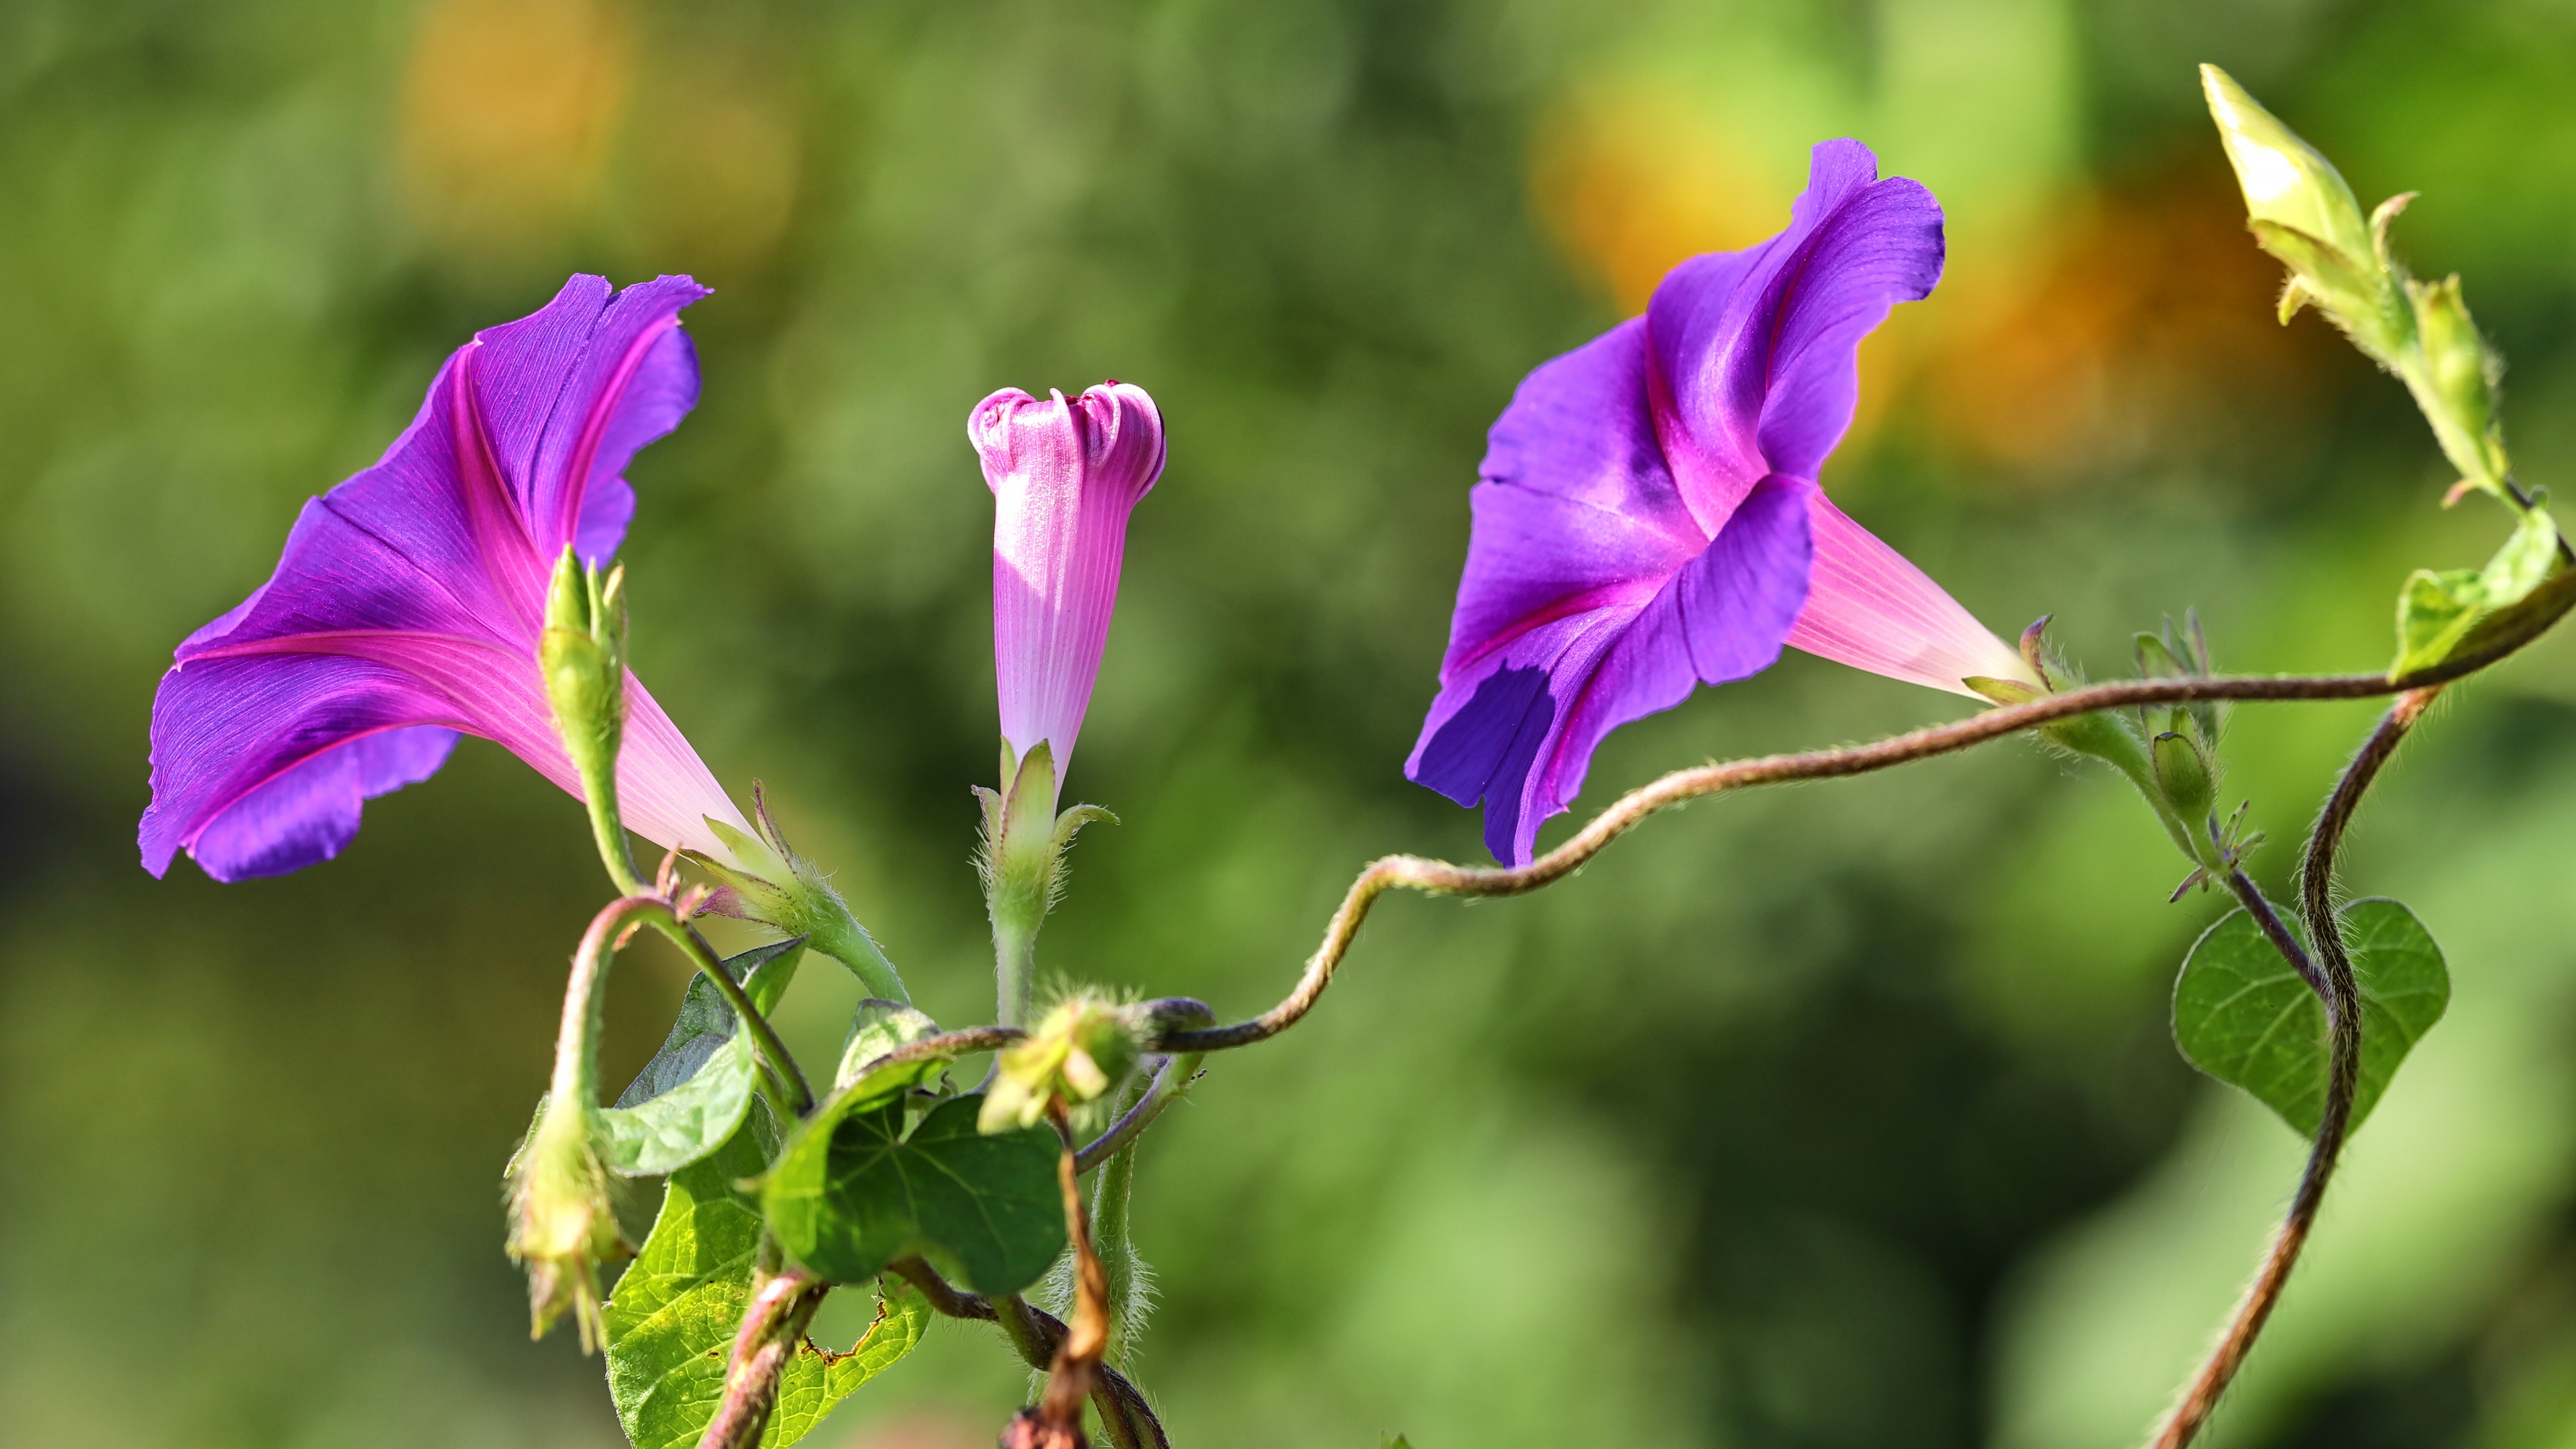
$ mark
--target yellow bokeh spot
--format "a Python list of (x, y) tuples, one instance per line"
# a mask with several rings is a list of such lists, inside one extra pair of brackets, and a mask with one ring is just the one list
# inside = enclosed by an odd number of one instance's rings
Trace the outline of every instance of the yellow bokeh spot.
[(1745, 148), (1704, 115), (1670, 97), (1631, 88), (1618, 94), (1594, 93), (1557, 108), (1542, 124), (1532, 152), (1532, 192), (1538, 211), (1555, 239), (1579, 268), (1602, 283), (1625, 313), (1641, 311), (1670, 267), (1699, 253), (1742, 248), (1781, 229), (1793, 190), (1752, 162)]
[(470, 256), (512, 255), (556, 239), (593, 209), (629, 80), (633, 47), (623, 11), (604, 0), (430, 0), (423, 13), (406, 76), (399, 147), (404, 195), (414, 220), (435, 245)]

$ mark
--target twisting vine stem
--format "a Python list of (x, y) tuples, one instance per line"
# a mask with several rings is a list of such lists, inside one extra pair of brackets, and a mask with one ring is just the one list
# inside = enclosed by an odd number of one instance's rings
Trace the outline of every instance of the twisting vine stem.
[(1651, 815), (1694, 800), (1752, 786), (1853, 776), (1957, 752), (2081, 714), (2122, 707), (2207, 701), (2361, 699), (2438, 685), (2490, 665), (2539, 635), (2538, 628), (2495, 647), (2465, 650), (2432, 668), (2399, 678), (2376, 674), (2257, 677), (2205, 676), (2118, 681), (2079, 688), (1866, 744), (1716, 763), (1670, 773), (1612, 802), (1574, 836), (1524, 867), (1513, 868), (1465, 866), (1408, 855), (1383, 857), (1367, 866), (1349, 888), (1295, 989), (1280, 1004), (1255, 1019), (1225, 1026), (1160, 1033), (1151, 1046), (1172, 1053), (1223, 1050), (1263, 1041), (1297, 1023), (1323, 993), (1378, 896), (1398, 887), (1437, 895), (1508, 896), (1534, 891), (1570, 874)]
[[(1068, 1330), (1062, 1321), (1012, 1295), (996, 1300), (950, 1286), (922, 1257), (908, 1256), (890, 1262), (888, 1270), (915, 1284), (935, 1311), (949, 1318), (999, 1323), (1031, 1369), (1046, 1369)], [(1104, 1365), (1097, 1368), (1090, 1399), (1116, 1443), (1141, 1449), (1170, 1449), (1168, 1438), (1141, 1391), (1119, 1371)]]
[(2438, 692), (2439, 685), (2407, 691), (2382, 719), (2342, 774), (2309, 836), (2300, 868), (2301, 911), (2316, 957), (2311, 961), (2241, 871), (2229, 882), (2275, 944), (2317, 993), (2325, 1009), (2329, 1047), (2327, 1090), (2311, 1150), (2290, 1207), (2224, 1333), (2185, 1388), (2152, 1442), (2155, 1449), (2184, 1449), (2199, 1433), (2262, 1331), (2306, 1243), (2348, 1135), (2357, 1086), (2362, 1016), (2357, 983), (2333, 904), (2334, 864), (2344, 835), (2366, 791)]

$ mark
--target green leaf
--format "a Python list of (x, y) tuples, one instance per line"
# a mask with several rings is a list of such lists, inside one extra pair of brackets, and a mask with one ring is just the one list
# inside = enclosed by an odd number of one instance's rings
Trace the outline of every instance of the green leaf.
[(2521, 515), (2515, 531), (2482, 572), (2481, 582), (2484, 606), (2490, 610), (2506, 607), (2526, 597), (2547, 578), (2558, 558), (2559, 533), (2545, 506), (2536, 503)]
[[(2399, 677), (2441, 663), (2470, 638), (2489, 617), (2523, 604), (2546, 584), (2558, 559), (2559, 533), (2546, 508), (2535, 504), (2522, 515), (2513, 534), (2483, 570), (2415, 571), (2402, 588), (2398, 608), (2399, 654), (2390, 674)], [(2551, 621), (2566, 606), (2553, 595)]]
[[(758, 1063), (749, 1035), (713, 984), (701, 973), (692, 979), (667, 1041), (615, 1104), (600, 1113), (604, 1125), (603, 1160), (613, 1170), (627, 1176), (663, 1175), (707, 1156), (732, 1137), (748, 1113), (757, 1089)], [(801, 938), (756, 948), (722, 963), (761, 1012), (771, 1008), (794, 975), (803, 945)]]
[(2418, 570), (2411, 574), (2402, 589), (2398, 606), (2399, 653), (2390, 673), (2401, 676), (2440, 663), (2477, 622), (2483, 606), (2481, 575), (2471, 570)]
[[(749, 1294), (761, 1229), (759, 1213), (732, 1185), (763, 1166), (754, 1134), (747, 1129), (728, 1140), (717, 1153), (672, 1175), (659, 1216), (640, 1254), (618, 1283), (606, 1311), (608, 1380), (620, 1422), (637, 1449), (688, 1449), (696, 1444), (721, 1398), (729, 1353)], [(778, 1403), (760, 1444), (766, 1449), (783, 1449), (805, 1435), (843, 1398), (908, 1353), (925, 1330), (930, 1308), (914, 1289), (902, 1284), (882, 1300), (877, 1321), (850, 1353), (834, 1355), (804, 1344), (782, 1372)]]
[(938, 1026), (928, 1015), (907, 1005), (871, 997), (858, 1002), (835, 1077), (835, 1089), (850, 1086), (869, 1064), (907, 1045), (938, 1033)]
[(859, 1281), (877, 1274), (892, 1257), (927, 1248), (951, 1261), (975, 1290), (987, 1294), (1015, 1293), (1041, 1278), (1065, 1246), (1066, 1234), (1057, 1168), (1060, 1145), (1053, 1132), (1039, 1127), (985, 1136), (975, 1127), (982, 1094), (952, 1098), (930, 1111), (907, 1138), (900, 1091), (881, 1095), (820, 1131), (811, 1120), (795, 1134), (762, 1184), (762, 1204), (781, 1243), (800, 1263), (835, 1281)]
[[(2194, 944), (2176, 985), (2173, 1030), (2182, 1053), (2201, 1071), (2242, 1088), (2276, 1110), (2296, 1131), (2312, 1137), (2322, 1115), (2328, 1062), (2324, 1012), (2314, 993), (2241, 908), (2218, 921)], [(2357, 1130), (2410, 1050), (2443, 1015), (2451, 990), (2441, 952), (2419, 920), (2399, 902), (2374, 897), (2353, 902), (2338, 913), (2362, 998), (2362, 1046), (2350, 1127)]]

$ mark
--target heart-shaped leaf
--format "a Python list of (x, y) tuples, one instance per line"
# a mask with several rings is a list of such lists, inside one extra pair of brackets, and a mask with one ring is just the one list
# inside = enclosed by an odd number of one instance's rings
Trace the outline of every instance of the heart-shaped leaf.
[[(664, 1045), (613, 1106), (600, 1112), (604, 1127), (603, 1159), (612, 1170), (627, 1176), (663, 1175), (704, 1157), (722, 1145), (744, 1121), (757, 1090), (758, 1064), (749, 1036), (712, 982), (702, 974), (693, 977)], [(755, 948), (721, 963), (764, 1014), (784, 992), (801, 959), (802, 938)]]
[[(2239, 909), (2218, 921), (2193, 946), (2177, 983), (2173, 1008), (2174, 1037), (2186, 1057), (2202, 1071), (2246, 1090), (2275, 1110), (2298, 1132), (2312, 1137), (2323, 1113), (2328, 1061), (2324, 1011), (2318, 999), (2245, 911)], [(2362, 999), (2362, 1045), (2350, 1127), (2357, 1130), (2414, 1044), (2439, 1020), (2447, 1006), (2450, 985), (2441, 952), (2419, 920), (2397, 901), (2373, 897), (2353, 902), (2338, 913)]]
[[(732, 1185), (762, 1168), (760, 1148), (747, 1128), (709, 1157), (672, 1175), (657, 1221), (639, 1256), (620, 1280), (606, 1309), (608, 1379), (619, 1420), (637, 1449), (687, 1449), (697, 1443), (721, 1399), (730, 1348), (749, 1294), (761, 1229), (759, 1213)], [(783, 1449), (808, 1433), (840, 1400), (908, 1353), (927, 1327), (929, 1305), (908, 1285), (898, 1285), (881, 1303), (877, 1320), (849, 1354), (833, 1354), (803, 1344), (786, 1365), (762, 1449)]]
[(973, 1288), (987, 1294), (1016, 1292), (1041, 1278), (1064, 1248), (1067, 1234), (1057, 1170), (1060, 1142), (1044, 1127), (983, 1136), (975, 1127), (983, 1096), (973, 1093), (941, 1103), (906, 1137), (900, 1091), (842, 1115), (826, 1132), (810, 1122), (793, 1136), (761, 1186), (764, 1210), (781, 1243), (800, 1263), (835, 1281), (864, 1281), (902, 1253), (928, 1248), (954, 1264)]

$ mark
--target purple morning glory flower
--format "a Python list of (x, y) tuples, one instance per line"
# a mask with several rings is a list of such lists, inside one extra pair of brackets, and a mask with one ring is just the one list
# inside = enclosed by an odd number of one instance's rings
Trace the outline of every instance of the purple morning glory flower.
[(1678, 265), (1657, 288), (1646, 314), (1533, 371), (1495, 425), (1472, 497), (1473, 528), (1438, 694), (1407, 766), (1407, 776), (1467, 806), (1484, 801), (1487, 845), (1501, 861), (1527, 863), (1540, 824), (1579, 794), (1594, 748), (1616, 726), (1679, 704), (1698, 684), (1736, 681), (1770, 667), (1786, 644), (1882, 674), (1973, 696), (1961, 679), (1977, 674), (2037, 684), (2025, 663), (1914, 566), (1841, 513), (1816, 486), (1820, 468), (1849, 426), (1857, 395), (1857, 346), (1897, 302), (1923, 298), (1939, 279), (1944, 257), (1942, 212), (1926, 188), (1905, 178), (1878, 179), (1876, 156), (1854, 140), (1817, 145), (1809, 182), (1784, 233), (1741, 252), (1703, 255)]
[[(444, 763), (460, 731), (496, 741), (577, 797), (580, 781), (556, 734), (536, 659), (550, 573), (568, 543), (587, 563), (603, 563), (621, 542), (636, 501), (622, 474), (636, 451), (675, 428), (699, 394), (695, 354), (676, 314), (707, 291), (687, 277), (664, 277), (614, 293), (604, 278), (575, 275), (539, 313), (480, 333), (445, 362), (416, 418), (378, 463), (304, 506), (270, 581), (182, 643), (156, 694), (151, 729), (152, 799), (139, 828), (143, 865), (159, 876), (182, 848), (219, 881), (283, 874), (332, 857), (356, 835), (364, 800), (427, 778)], [(703, 817), (750, 829), (668, 717), (630, 673), (618, 792), (624, 823), (657, 842), (731, 859)]]
[(994, 571), (995, 658), (1001, 733), (1018, 760), (1047, 741), (1058, 782), (1064, 776), (1097, 676), (1117, 592), (1126, 529), (1133, 507), (1157, 482), (1167, 454), (1160, 412), (1144, 389), (1110, 380), (1068, 403), (1059, 391), (1043, 402), (1013, 388), (983, 399), (970, 416), (969, 432), (995, 500)]

